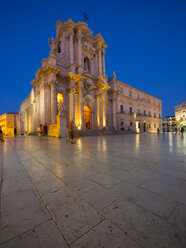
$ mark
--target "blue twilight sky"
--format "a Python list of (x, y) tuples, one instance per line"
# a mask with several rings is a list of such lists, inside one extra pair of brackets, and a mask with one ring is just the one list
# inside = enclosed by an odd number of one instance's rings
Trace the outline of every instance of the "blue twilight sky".
[(108, 77), (111, 77), (114, 70), (118, 79), (163, 100), (163, 116), (174, 114), (174, 105), (179, 104), (181, 101), (186, 100), (186, 0), (120, 0), (110, 1), (66, 0), (20, 0), (4, 1), (0, 0), (0, 6), (0, 110), (0, 114), (7, 112), (17, 112), (21, 103), (31, 90), (31, 81), (35, 77), (35, 73), (41, 65), (41, 60), (48, 57), (49, 51), (48, 38), (54, 36), (55, 38), (55, 25), (58, 18), (66, 22), (70, 17), (74, 22), (83, 21), (82, 11), (86, 10), (90, 18), (88, 22), (89, 26), (95, 35), (100, 32), (108, 46), (106, 50), (106, 73)]

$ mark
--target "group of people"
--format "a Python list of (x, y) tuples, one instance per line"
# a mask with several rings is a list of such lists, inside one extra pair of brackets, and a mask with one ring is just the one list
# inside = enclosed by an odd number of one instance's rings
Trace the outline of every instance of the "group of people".
[(46, 123), (44, 126), (41, 124), (40, 124), (37, 130), (38, 134), (38, 135), (40, 138), (41, 141), (43, 136), (47, 137), (48, 135), (48, 127)]
[[(179, 129), (176, 127), (172, 130), (168, 128), (163, 127), (162, 129), (163, 133), (167, 132), (171, 132), (180, 133), (183, 135), (184, 131), (184, 127), (181, 127), (181, 129)], [(157, 132), (158, 132), (158, 131), (157, 130)]]
[[(38, 135), (41, 141), (43, 136), (47, 137), (48, 135), (48, 127), (46, 123), (44, 126), (41, 124), (40, 124), (37, 130)], [(71, 144), (74, 144), (75, 143), (74, 138), (74, 132), (73, 121), (70, 121), (69, 125), (68, 126), (69, 137)]]

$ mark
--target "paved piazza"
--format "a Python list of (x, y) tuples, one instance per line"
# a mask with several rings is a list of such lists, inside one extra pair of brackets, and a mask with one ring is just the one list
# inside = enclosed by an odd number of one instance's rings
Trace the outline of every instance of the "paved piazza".
[(25, 137), (7, 138), (4, 144), (0, 143), (0, 162), (2, 169), (1, 218), (1, 225), (0, 248), (65, 248), (69, 247), (76, 248), (135, 248), (139, 247), (152, 248), (173, 248), (186, 247), (186, 134), (182, 136), (178, 134), (128, 134), (119, 136), (85, 137), (80, 139), (73, 145), (63, 139), (52, 138), (40, 141), (38, 137)]

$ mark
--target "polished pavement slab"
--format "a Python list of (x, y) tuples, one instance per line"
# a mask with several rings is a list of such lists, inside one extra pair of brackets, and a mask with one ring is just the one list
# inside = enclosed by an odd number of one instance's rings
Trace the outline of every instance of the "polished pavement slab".
[(1, 190), (1, 219), (0, 248), (37, 248), (42, 247), (46, 248), (61, 247), (95, 248), (99, 247), (112, 248), (134, 247), (169, 248), (186, 247), (186, 135), (182, 136), (178, 134), (128, 134), (120, 136), (87, 137), (79, 138), (75, 144), (66, 143), (64, 139), (50, 138), (41, 140), (34, 136), (7, 138), (5, 143), (0, 143), (0, 158), (2, 185)]

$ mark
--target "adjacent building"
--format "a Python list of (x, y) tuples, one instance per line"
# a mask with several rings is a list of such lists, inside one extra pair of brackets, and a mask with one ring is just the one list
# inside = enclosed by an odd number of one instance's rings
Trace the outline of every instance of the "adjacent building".
[(166, 132), (167, 131), (173, 131), (177, 129), (177, 122), (175, 116), (167, 116), (164, 118), (163, 119), (162, 125), (164, 126)]
[(138, 132), (149, 131), (153, 132), (160, 128), (162, 123), (162, 105), (161, 100), (118, 80), (114, 71), (112, 79), (107, 77), (105, 69), (105, 51), (107, 47), (104, 40), (100, 34), (94, 35), (85, 22), (74, 23), (71, 19), (64, 23), (60, 19), (56, 24), (56, 39), (49, 40), (50, 50), (49, 58), (42, 60), (42, 66), (36, 73), (36, 78), (32, 82), (33, 88), (28, 96), (23, 102), (20, 107), (19, 114), (19, 131), (25, 133), (34, 132), (40, 124), (48, 124), (50, 130), (55, 130), (58, 126), (56, 117), (61, 115), (66, 127), (70, 121), (74, 121), (74, 125), (77, 130), (100, 130), (105, 129), (120, 130), (129, 129)]
[(17, 132), (18, 116), (18, 114), (16, 113), (6, 113), (0, 116), (0, 125), (2, 129), (3, 133), (3, 135), (8, 136), (14, 136), (15, 132)]
[(177, 104), (175, 107), (175, 116), (177, 123), (178, 128), (184, 127), (186, 130), (186, 101), (181, 102), (178, 106)]

